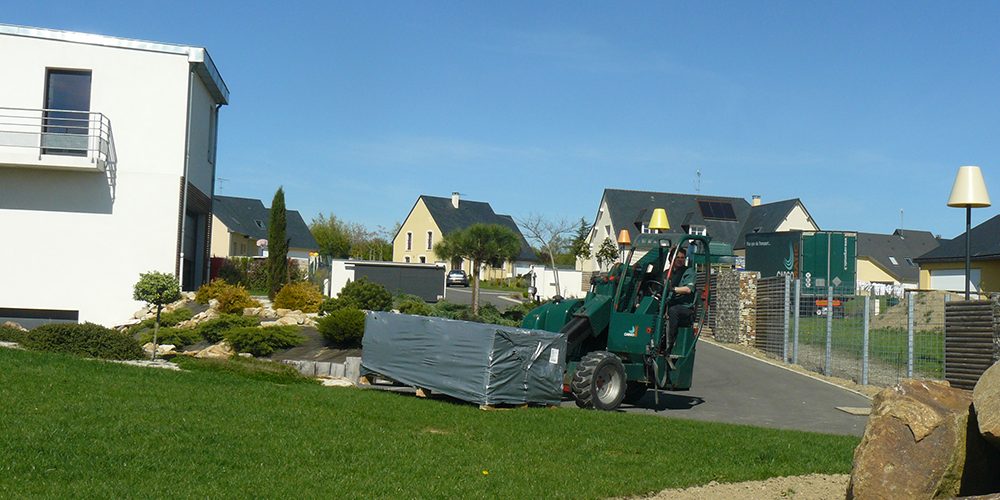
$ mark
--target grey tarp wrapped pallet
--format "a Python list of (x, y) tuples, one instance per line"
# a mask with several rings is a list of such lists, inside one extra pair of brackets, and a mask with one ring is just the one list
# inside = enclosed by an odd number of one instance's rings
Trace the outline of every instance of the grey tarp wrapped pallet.
[(559, 333), (429, 317), (380, 312), (368, 312), (363, 340), (362, 372), (378, 374), (404, 384), (422, 388), (481, 405), (534, 403), (559, 404), (562, 394), (566, 339)]

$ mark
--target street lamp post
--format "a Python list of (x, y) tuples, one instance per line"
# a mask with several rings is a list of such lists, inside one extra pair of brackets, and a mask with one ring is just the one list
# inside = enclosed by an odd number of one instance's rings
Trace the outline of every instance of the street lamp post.
[(971, 208), (991, 207), (991, 204), (980, 167), (976, 166), (961, 166), (958, 171), (948, 203), (949, 207), (966, 208), (966, 234), (965, 242), (966, 246), (965, 259), (965, 301), (970, 300), (971, 260)]

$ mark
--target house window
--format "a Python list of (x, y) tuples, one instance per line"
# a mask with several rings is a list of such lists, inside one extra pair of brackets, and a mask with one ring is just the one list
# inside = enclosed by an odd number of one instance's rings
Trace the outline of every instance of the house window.
[(264, 226), (263, 221), (259, 220), (254, 220), (254, 222), (259, 229), (264, 229)]
[(412, 250), (412, 236), (413, 236), (412, 232), (407, 232), (406, 235), (406, 250), (408, 251)]
[(411, 258), (409, 256), (405, 256), (404, 258), (404, 262), (406, 263), (410, 263), (411, 262)]
[(689, 229), (689, 234), (694, 235), (703, 235), (701, 236), (707, 235), (707, 227), (699, 225), (692, 225)]
[(916, 265), (911, 258), (907, 257), (906, 256), (905, 260), (907, 264), (911, 266), (915, 266)]
[(894, 256), (889, 256), (889, 259), (893, 266), (894, 265), (898, 265), (898, 263)]
[(432, 249), (433, 241), (433, 232), (431, 231), (427, 231), (426, 247), (427, 251)]
[(91, 85), (91, 71), (47, 69), (46, 80), (42, 141), (42, 154), (53, 154), (71, 156), (87, 156), (89, 145)]
[(640, 230), (642, 234), (647, 234), (651, 233), (650, 229), (643, 223), (641, 226)]
[(419, 255), (419, 262), (422, 263), (426, 263), (426, 256), (421, 255), (420, 257)]
[(606, 232), (606, 236), (610, 237), (611, 233), (611, 227), (610, 225), (606, 225), (605, 228)]

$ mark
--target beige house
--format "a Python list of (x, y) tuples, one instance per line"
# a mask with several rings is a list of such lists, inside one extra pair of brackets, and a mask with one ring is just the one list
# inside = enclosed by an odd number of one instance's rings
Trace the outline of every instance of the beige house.
[(495, 213), (489, 203), (465, 200), (461, 200), (457, 192), (449, 198), (420, 195), (393, 239), (393, 261), (408, 263), (442, 263), (449, 267), (462, 269), (471, 274), (473, 270), (469, 261), (450, 263), (443, 262), (433, 251), (434, 246), (443, 236), (478, 223), (502, 225), (511, 229), (518, 235), (522, 243), (521, 253), (515, 261), (506, 263), (501, 269), (487, 268), (483, 270), (482, 278), (505, 278), (513, 276), (515, 262), (532, 262), (536, 259), (529, 245), (524, 238), (512, 217)]
[[(942, 241), (940, 246), (913, 260), (919, 265), (919, 288), (924, 289), (959, 291), (965, 292), (965, 258), (966, 252), (965, 243), (966, 235), (964, 233), (953, 239)], [(971, 265), (969, 282), (971, 291), (984, 293), (1000, 292), (1000, 215), (998, 215), (971, 229)]]
[[(224, 196), (215, 196), (213, 200), (211, 251), (212, 257), (235, 257), (239, 256), (254, 257), (264, 256), (265, 247), (259, 246), (257, 242), (268, 239), (268, 227), (270, 216), (270, 209), (266, 208), (260, 200), (254, 199)], [(301, 261), (308, 261), (310, 252), (318, 252), (319, 246), (299, 213), (293, 210), (286, 210), (286, 235), (289, 240), (288, 257)]]
[(891, 234), (857, 233), (857, 280), (859, 284), (880, 284), (900, 286), (906, 289), (917, 288), (919, 269), (914, 259), (938, 247), (940, 243), (930, 232), (898, 229)]

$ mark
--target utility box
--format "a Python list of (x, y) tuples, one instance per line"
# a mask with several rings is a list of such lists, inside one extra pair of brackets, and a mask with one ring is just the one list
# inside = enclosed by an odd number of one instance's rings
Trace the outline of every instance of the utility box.
[(801, 280), (802, 294), (826, 296), (829, 287), (834, 287), (835, 293), (843, 294), (845, 290), (851, 293), (856, 289), (856, 251), (857, 233), (834, 231), (794, 231), (748, 234), (746, 238), (746, 270), (759, 272), (761, 277), (786, 276)]

